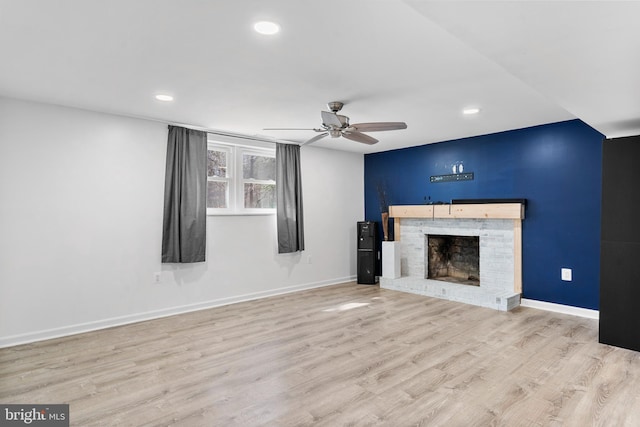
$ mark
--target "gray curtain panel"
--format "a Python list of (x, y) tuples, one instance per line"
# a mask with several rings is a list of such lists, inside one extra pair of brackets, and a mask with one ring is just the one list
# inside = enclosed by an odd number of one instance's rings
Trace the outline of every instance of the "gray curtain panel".
[(277, 221), (278, 253), (289, 253), (304, 250), (304, 237), (302, 191), (300, 165), (300, 145), (276, 143), (276, 181), (277, 203)]
[(207, 146), (206, 132), (194, 130), (169, 125), (167, 149), (165, 184), (162, 252), (162, 263), (192, 263), (205, 261), (206, 233)]

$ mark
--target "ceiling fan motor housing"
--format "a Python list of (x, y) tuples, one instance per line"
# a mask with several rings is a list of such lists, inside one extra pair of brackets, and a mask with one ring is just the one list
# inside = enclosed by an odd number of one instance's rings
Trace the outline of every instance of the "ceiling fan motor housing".
[(330, 110), (334, 113), (336, 113), (341, 110), (344, 105), (344, 103), (337, 101), (333, 101), (335, 102), (329, 102), (327, 105)]

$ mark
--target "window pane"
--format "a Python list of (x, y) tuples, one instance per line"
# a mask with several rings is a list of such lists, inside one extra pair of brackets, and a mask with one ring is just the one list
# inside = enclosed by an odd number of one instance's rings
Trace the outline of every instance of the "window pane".
[(227, 197), (227, 182), (211, 181), (207, 181), (207, 208), (228, 208)]
[(276, 208), (276, 199), (275, 184), (267, 184), (245, 183), (244, 186), (244, 208)]
[(243, 178), (245, 179), (268, 180), (275, 181), (275, 158), (257, 155), (245, 154), (243, 156)]
[(227, 152), (223, 151), (212, 150), (208, 150), (207, 155), (207, 175), (210, 177), (227, 177)]

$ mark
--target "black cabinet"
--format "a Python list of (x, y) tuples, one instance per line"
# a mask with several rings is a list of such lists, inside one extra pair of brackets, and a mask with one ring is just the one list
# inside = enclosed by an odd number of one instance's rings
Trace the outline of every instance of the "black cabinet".
[(376, 284), (376, 271), (377, 237), (377, 228), (375, 222), (367, 221), (357, 222), (357, 284)]
[(600, 301), (599, 340), (603, 343), (640, 351), (640, 136), (606, 140), (603, 144), (601, 248)]

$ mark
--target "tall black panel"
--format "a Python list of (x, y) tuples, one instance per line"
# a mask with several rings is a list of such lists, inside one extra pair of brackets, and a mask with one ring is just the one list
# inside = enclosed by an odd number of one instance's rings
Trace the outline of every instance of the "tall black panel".
[(607, 140), (603, 144), (603, 167), (601, 239), (600, 315), (599, 342), (640, 351), (640, 288), (640, 201), (640, 136)]
[(362, 284), (376, 284), (376, 259), (377, 237), (377, 228), (375, 222), (365, 221), (357, 222), (357, 283)]

